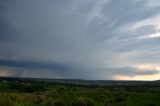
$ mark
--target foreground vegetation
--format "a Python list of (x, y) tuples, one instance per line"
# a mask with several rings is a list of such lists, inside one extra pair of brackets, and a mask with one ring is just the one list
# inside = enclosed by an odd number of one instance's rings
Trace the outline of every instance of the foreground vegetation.
[(28, 81), (6, 80), (1, 80), (0, 83), (0, 106), (160, 106), (160, 86), (158, 85), (154, 86), (140, 85), (115, 85), (117, 86), (112, 85), (108, 86), (96, 85), (92, 85), (86, 84), (88, 85), (80, 84), (74, 84), (58, 83), (48, 82)]

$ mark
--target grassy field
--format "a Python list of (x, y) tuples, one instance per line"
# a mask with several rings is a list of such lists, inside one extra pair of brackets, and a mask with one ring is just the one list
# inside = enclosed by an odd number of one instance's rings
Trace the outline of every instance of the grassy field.
[(115, 85), (106, 86), (96, 85), (92, 85), (86, 84), (88, 85), (80, 84), (75, 84), (57, 83), (49, 82), (27, 81), (5, 80), (1, 80), (0, 83), (0, 106), (160, 106), (160, 86), (132, 85), (133, 86), (128, 85), (119, 85), (113, 86)]

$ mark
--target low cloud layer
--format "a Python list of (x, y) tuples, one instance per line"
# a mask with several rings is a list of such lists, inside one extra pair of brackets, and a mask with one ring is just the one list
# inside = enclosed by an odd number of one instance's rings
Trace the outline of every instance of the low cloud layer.
[[(159, 13), (160, 5), (159, 0), (135, 0), (131, 1), (125, 0), (69, 0), (45, 0), (47, 1), (39, 0), (20, 0), (22, 1), (14, 0), (1, 0), (0, 3), (0, 76), (32, 77), (47, 78), (62, 78), (93, 79), (115, 79), (115, 76), (120, 75), (129, 77), (150, 75), (151, 76), (159, 76), (160, 58), (159, 54), (160, 52), (159, 42), (160, 36), (160, 11)], [(158, 77), (150, 79), (143, 77), (143, 80), (156, 80)], [(138, 66), (142, 65), (146, 67), (141, 68)], [(139, 77), (133, 80), (141, 80)], [(153, 67), (147, 67), (148, 65)]]

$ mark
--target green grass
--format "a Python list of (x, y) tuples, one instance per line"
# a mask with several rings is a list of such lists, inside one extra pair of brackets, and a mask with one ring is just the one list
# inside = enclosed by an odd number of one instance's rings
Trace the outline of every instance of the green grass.
[[(92, 87), (92, 86), (73, 85), (48, 83), (28, 82), (16, 82), (12, 81), (10, 82), (0, 82), (0, 106), (160, 106), (160, 88), (158, 87), (146, 88), (142, 91), (138, 91), (138, 87), (137, 90), (129, 91), (124, 88), (118, 86), (116, 87), (100, 87), (96, 86)], [(134, 86), (129, 86), (132, 87)], [(144, 86), (139, 86), (142, 87)]]

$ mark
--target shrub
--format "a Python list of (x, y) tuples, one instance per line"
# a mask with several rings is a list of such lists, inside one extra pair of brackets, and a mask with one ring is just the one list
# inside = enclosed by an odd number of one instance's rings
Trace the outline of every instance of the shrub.
[(113, 106), (112, 103), (105, 103), (104, 106)]
[(81, 97), (79, 98), (72, 103), (72, 106), (87, 106), (87, 104), (84, 98)]
[(43, 84), (37, 83), (30, 85), (32, 92), (41, 92), (46, 91), (47, 88), (45, 84), (41, 83)]
[(0, 106), (15, 106), (15, 105), (9, 98), (5, 97), (3, 98), (1, 98), (0, 101)]
[(115, 100), (117, 102), (119, 102), (124, 101), (124, 97), (123, 97), (120, 95), (116, 95)]
[(57, 93), (53, 91), (46, 91), (45, 93), (47, 97), (57, 97)]
[(154, 103), (150, 103), (149, 106), (156, 106), (156, 104)]
[(93, 99), (87, 98), (85, 100), (87, 104), (87, 106), (94, 106), (94, 103)]
[(54, 106), (64, 106), (64, 103), (62, 101), (58, 100), (54, 102)]
[(57, 89), (58, 91), (59, 92), (60, 92), (68, 89), (66, 88), (68, 87), (66, 87), (62, 85), (60, 87), (59, 85)]
[(46, 98), (42, 95), (37, 95), (36, 99), (35, 103), (36, 101), (36, 104), (45, 104), (46, 102)]

